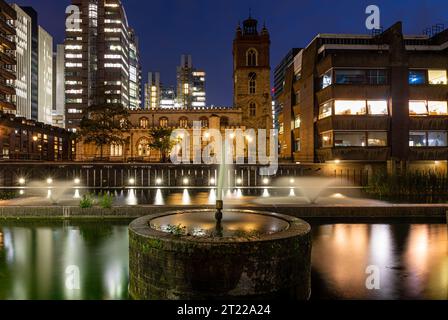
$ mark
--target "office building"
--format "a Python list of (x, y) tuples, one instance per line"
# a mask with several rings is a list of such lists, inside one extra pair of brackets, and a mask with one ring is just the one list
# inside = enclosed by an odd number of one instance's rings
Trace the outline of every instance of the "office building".
[(156, 72), (154, 73), (149, 71), (148, 76), (148, 81), (145, 86), (145, 109), (147, 110), (151, 109), (153, 110), (159, 108), (160, 104), (161, 96), (161, 92), (160, 73)]
[(16, 110), (15, 115), (31, 119), (31, 98), (32, 90), (31, 79), (32, 71), (31, 67), (32, 37), (32, 21), (30, 16), (17, 5), (13, 3), (12, 7), (16, 11), (17, 17), (15, 21), (15, 27), (17, 35), (16, 40), (16, 56), (17, 62), (16, 73), (17, 77), (15, 81), (16, 93)]
[(58, 127), (65, 128), (65, 68), (64, 45), (57, 45), (56, 51), (53, 55), (53, 98), (52, 121), (53, 125)]
[[(89, 106), (105, 104), (114, 105), (118, 104), (131, 109), (131, 101), (134, 108), (139, 105), (137, 89), (135, 84), (138, 79), (139, 68), (135, 66), (135, 59), (138, 59), (138, 48), (132, 31), (129, 27), (128, 22), (124, 8), (120, 0), (72, 0), (72, 4), (79, 7), (81, 13), (79, 21), (76, 21), (66, 29), (65, 49), (66, 113), (66, 126), (69, 130), (76, 131), (79, 127), (80, 122)], [(134, 68), (131, 75), (131, 64)], [(131, 86), (133, 91), (131, 96), (130, 90)], [(132, 78), (133, 85), (129, 86)]]
[(130, 34), (129, 57), (129, 109), (136, 110), (141, 108), (142, 101), (141, 82), (142, 77), (141, 73), (140, 56), (139, 57), (138, 40), (134, 30), (130, 29), (129, 34)]
[(434, 35), (415, 36), (403, 34), (401, 23), (397, 23), (379, 35), (320, 34), (304, 49), (298, 53), (286, 73), (285, 86), (280, 98), (284, 106), (280, 119), (281, 157), (303, 162), (334, 162), (339, 163), (344, 161), (387, 162), (390, 168), (402, 168), (410, 164), (428, 163), (433, 166), (448, 159), (448, 62), (446, 49), (448, 45), (448, 29)]
[(279, 130), (279, 123), (278, 119), (283, 107), (282, 103), (278, 100), (280, 96), (283, 91), (283, 88), (285, 84), (285, 78), (286, 70), (292, 65), (294, 61), (294, 57), (302, 50), (298, 48), (294, 48), (289, 51), (276, 67), (274, 71), (274, 83), (273, 94), (274, 106), (275, 106), (273, 115), (274, 119), (274, 127)]
[(206, 107), (206, 93), (205, 89), (206, 83), (206, 73), (202, 70), (198, 70), (193, 67), (192, 59), (191, 55), (181, 55), (181, 63), (177, 70), (177, 102), (182, 109), (190, 109), (196, 107)]
[(38, 66), (38, 107), (38, 121), (47, 124), (52, 124), (53, 120), (52, 118), (53, 106), (53, 39), (51, 35), (40, 26), (39, 25), (38, 34), (39, 61)]
[(37, 121), (39, 116), (39, 107), (38, 103), (39, 95), (39, 43), (39, 32), (38, 15), (36, 11), (31, 7), (20, 7), (31, 19), (31, 86), (29, 90), (31, 90), (31, 119), (32, 119)]

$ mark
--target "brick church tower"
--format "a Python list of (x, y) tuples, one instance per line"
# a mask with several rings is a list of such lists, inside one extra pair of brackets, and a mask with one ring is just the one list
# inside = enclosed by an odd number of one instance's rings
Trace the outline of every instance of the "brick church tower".
[(250, 17), (243, 22), (243, 28), (238, 26), (233, 45), (233, 50), (234, 70), (233, 74), (234, 86), (234, 106), (243, 110), (243, 125), (250, 129), (272, 129), (272, 104), (270, 74), (270, 36), (266, 27), (263, 27), (259, 33), (257, 20)]

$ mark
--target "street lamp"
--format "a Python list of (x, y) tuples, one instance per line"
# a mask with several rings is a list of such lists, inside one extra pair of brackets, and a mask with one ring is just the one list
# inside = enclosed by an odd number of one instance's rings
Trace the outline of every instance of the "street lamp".
[(135, 179), (134, 178), (130, 178), (129, 180), (129, 184), (132, 185), (136, 184), (135, 183)]
[(53, 183), (53, 179), (52, 178), (48, 178), (46, 181), (48, 185), (51, 185)]
[(20, 178), (18, 181), (20, 185), (24, 185), (26, 181), (25, 180), (24, 178)]

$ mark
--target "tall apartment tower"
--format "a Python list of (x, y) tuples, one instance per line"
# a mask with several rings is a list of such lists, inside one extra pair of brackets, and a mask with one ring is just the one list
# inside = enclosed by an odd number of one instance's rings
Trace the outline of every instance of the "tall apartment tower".
[(34, 8), (30, 7), (20, 7), (31, 19), (31, 85), (28, 90), (31, 90), (31, 116), (30, 118), (37, 121), (39, 116), (39, 77), (39, 32), (38, 15)]
[(16, 68), (16, 58), (15, 54), (16, 46), (15, 40), (16, 32), (14, 25), (17, 15), (14, 9), (8, 5), (5, 1), (0, 0), (0, 71), (0, 111), (10, 113), (15, 112), (16, 106), (16, 91), (14, 87), (14, 82), (16, 78), (15, 72)]
[(15, 84), (16, 90), (16, 115), (22, 117), (29, 119), (31, 119), (32, 93), (32, 84), (31, 80), (32, 74), (32, 18), (21, 8), (17, 4), (13, 4), (12, 7), (15, 11), (17, 15), (17, 19), (15, 22), (15, 28), (17, 33), (16, 44), (17, 45), (16, 54), (17, 63)]
[(263, 27), (259, 33), (258, 28), (258, 21), (249, 17), (243, 24), (243, 28), (237, 26), (236, 35), (233, 45), (234, 71), (233, 75), (234, 83), (234, 106), (243, 110), (242, 122), (249, 128), (258, 129), (268, 129), (272, 128), (272, 104), (270, 76), (270, 36), (266, 27)]
[(38, 33), (38, 43), (39, 53), (38, 74), (38, 121), (47, 124), (52, 124), (53, 94), (53, 37), (45, 30), (39, 26)]
[[(129, 51), (138, 51), (138, 47), (133, 48), (131, 43), (135, 43), (132, 31), (129, 27), (125, 11), (121, 1), (117, 0), (72, 0), (72, 5), (78, 6), (80, 14), (79, 20), (74, 19), (72, 24), (66, 29), (65, 47), (66, 107), (66, 114), (67, 130), (76, 131), (88, 107), (92, 105), (121, 105), (127, 108), (131, 107), (130, 83), (132, 78), (133, 82), (139, 78), (130, 73), (133, 62), (130, 56), (138, 58), (138, 54)], [(73, 12), (66, 17), (73, 17)]]
[(205, 90), (206, 78), (206, 73), (202, 70), (198, 70), (193, 67), (191, 55), (181, 55), (181, 65), (177, 69), (177, 101), (180, 108), (189, 109), (196, 107), (206, 107), (206, 94)]

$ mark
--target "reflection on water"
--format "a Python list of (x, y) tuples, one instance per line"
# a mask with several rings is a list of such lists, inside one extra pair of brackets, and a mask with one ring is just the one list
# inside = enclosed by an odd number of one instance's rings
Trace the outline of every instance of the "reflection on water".
[[(314, 280), (321, 285), (318, 289), (320, 295), (327, 298), (364, 299), (448, 299), (448, 248), (447, 225), (408, 225), (396, 224), (392, 225), (338, 224), (336, 225), (323, 225), (314, 230), (313, 257)], [(367, 277), (366, 272), (367, 266), (378, 266), (380, 273), (380, 290), (367, 290), (365, 285)]]
[[(82, 223), (75, 225), (66, 226), (62, 224), (46, 225), (33, 225), (21, 224), (8, 227), (0, 225), (0, 231), (4, 236), (4, 246), (0, 248), (0, 299), (127, 299), (128, 265), (128, 232), (126, 223), (114, 224), (101, 222), (96, 224), (92, 223)], [(65, 285), (71, 275), (65, 272), (72, 266), (79, 268), (80, 290), (71, 290)]]
[[(329, 224), (313, 223), (313, 299), (337, 298), (344, 299), (392, 299), (407, 298), (430, 299), (448, 299), (448, 234), (446, 225), (404, 224)], [(103, 222), (43, 223), (34, 224), (17, 222), (11, 223), (0, 222), (0, 299), (127, 299), (128, 275), (128, 221), (118, 222)], [(366, 290), (366, 268), (371, 265), (377, 265), (381, 272), (381, 289), (377, 291)], [(78, 266), (80, 274), (80, 290), (69, 290), (66, 285), (68, 275), (66, 271), (69, 266)], [(209, 193), (203, 195), (207, 201)]]

